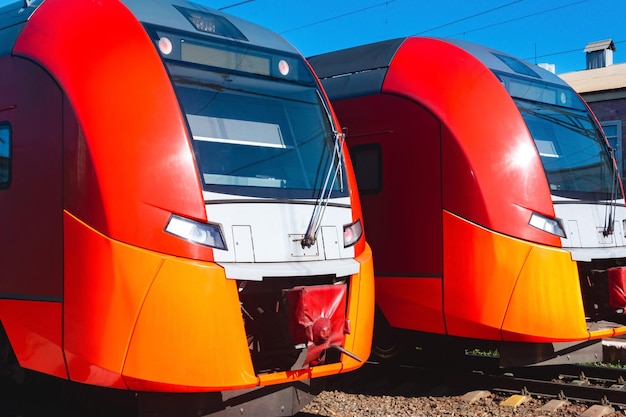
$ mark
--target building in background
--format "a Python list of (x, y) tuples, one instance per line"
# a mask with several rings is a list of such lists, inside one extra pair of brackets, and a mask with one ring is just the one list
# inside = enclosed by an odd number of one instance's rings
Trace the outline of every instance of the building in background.
[(588, 43), (584, 50), (587, 64), (586, 70), (560, 74), (558, 75), (575, 89), (590, 106), (600, 122), (611, 145), (614, 150), (621, 176), (624, 178), (626, 155), (624, 151), (626, 115), (626, 63), (613, 64), (613, 53), (616, 49), (612, 39)]

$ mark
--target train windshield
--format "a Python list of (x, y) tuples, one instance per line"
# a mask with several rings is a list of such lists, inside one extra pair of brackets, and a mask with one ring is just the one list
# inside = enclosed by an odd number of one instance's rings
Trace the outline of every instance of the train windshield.
[[(515, 79), (513, 87), (509, 82), (508, 88), (528, 127), (540, 156), (552, 194), (556, 196), (585, 200), (604, 200), (621, 198), (621, 192), (616, 182), (617, 176), (606, 141), (584, 104), (571, 89), (541, 82)], [(511, 80), (504, 78), (505, 82)]]
[[(343, 165), (339, 163), (331, 122), (316, 81), (305, 62), (298, 56), (217, 44), (198, 44), (189, 49), (190, 42), (184, 42), (179, 61), (165, 60), (193, 137), (193, 147), (206, 191), (271, 198), (315, 198), (319, 196), (329, 171)], [(348, 195), (342, 171), (333, 177), (331, 197)]]

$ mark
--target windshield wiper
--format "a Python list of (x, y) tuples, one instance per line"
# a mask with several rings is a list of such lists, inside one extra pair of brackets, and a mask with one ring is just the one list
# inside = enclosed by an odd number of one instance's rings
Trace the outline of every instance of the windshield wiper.
[(611, 147), (609, 147), (610, 159), (612, 163), (611, 167), (613, 169), (611, 189), (610, 198), (609, 204), (605, 208), (605, 222), (604, 227), (602, 232), (604, 237), (608, 237), (614, 233), (614, 222), (616, 207), (617, 205), (615, 200), (616, 200), (618, 190), (618, 172), (614, 157), (614, 152), (615, 150)]
[[(334, 142), (334, 147), (332, 159), (326, 177), (324, 184), (316, 201), (310, 221), (305, 234), (301, 242), (303, 248), (315, 245), (322, 218), (328, 203), (331, 197), (332, 192), (338, 177), (340, 178), (340, 191), (343, 191), (343, 175), (342, 170), (343, 146), (345, 139), (345, 134), (333, 130)], [(335, 164), (335, 157), (338, 159)]]
[[(302, 248), (314, 246), (315, 245), (322, 218), (333, 191), (336, 182), (339, 177), (339, 184), (341, 193), (344, 185), (342, 164), (343, 158), (343, 149), (345, 138), (345, 133), (339, 132), (335, 124), (331, 113), (325, 101), (317, 90), (318, 97), (324, 108), (332, 130), (333, 136), (333, 149), (331, 159), (324, 183), (317, 199), (305, 234), (301, 241)], [(335, 157), (337, 161), (335, 164)]]

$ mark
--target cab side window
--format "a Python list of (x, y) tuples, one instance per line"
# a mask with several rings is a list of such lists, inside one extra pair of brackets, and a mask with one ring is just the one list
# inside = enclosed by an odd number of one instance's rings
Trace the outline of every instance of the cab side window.
[(0, 122), (0, 189), (8, 188), (11, 177), (11, 129), (9, 124)]
[(382, 176), (382, 150), (380, 145), (376, 143), (370, 143), (352, 146), (349, 150), (353, 165), (358, 187), (360, 193), (365, 194), (377, 194), (381, 192), (383, 179)]

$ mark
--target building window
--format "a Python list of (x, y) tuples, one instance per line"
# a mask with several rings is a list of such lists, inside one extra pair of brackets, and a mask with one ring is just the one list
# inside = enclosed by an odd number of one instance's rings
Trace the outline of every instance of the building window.
[(350, 147), (350, 155), (354, 169), (358, 187), (360, 193), (365, 194), (378, 194), (382, 189), (382, 153), (380, 145), (373, 143), (368, 144), (358, 145)]
[(611, 147), (614, 151), (614, 154), (618, 168), (619, 168), (620, 175), (623, 179), (624, 167), (624, 163), (622, 137), (622, 124), (620, 120), (613, 120), (611, 121), (602, 121), (601, 125)]
[(10, 125), (6, 123), (0, 123), (0, 189), (7, 188), (9, 185), (11, 177), (11, 132)]

